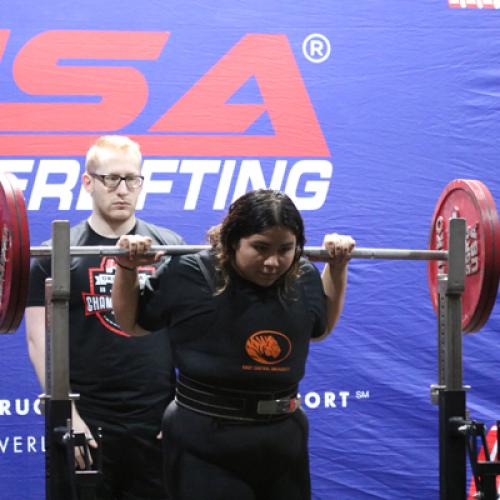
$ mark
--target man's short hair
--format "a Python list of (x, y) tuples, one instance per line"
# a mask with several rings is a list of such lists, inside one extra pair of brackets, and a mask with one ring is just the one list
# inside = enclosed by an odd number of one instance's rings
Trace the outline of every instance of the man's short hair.
[(86, 154), (85, 167), (86, 172), (96, 173), (94, 172), (102, 160), (102, 156), (108, 152), (121, 153), (129, 156), (132, 161), (136, 161), (138, 166), (140, 167), (142, 163), (142, 156), (139, 144), (136, 142), (125, 136), (117, 135), (106, 135), (100, 137), (90, 148)]

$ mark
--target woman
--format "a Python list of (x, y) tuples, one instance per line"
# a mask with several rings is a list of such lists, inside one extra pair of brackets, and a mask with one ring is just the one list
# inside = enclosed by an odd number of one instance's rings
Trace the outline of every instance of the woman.
[(325, 338), (336, 323), (343, 305), (348, 263), (355, 242), (348, 236), (328, 235), (324, 244), (332, 256), (321, 277), (313, 265), (300, 257), (305, 243), (303, 221), (293, 202), (283, 193), (271, 190), (258, 190), (246, 194), (234, 202), (216, 233), (211, 235), (212, 251), (172, 259), (169, 264), (163, 265), (140, 293), (135, 267), (152, 260), (143, 254), (151, 244), (149, 239), (131, 235), (122, 237), (118, 244), (129, 250), (129, 257), (120, 257), (112, 295), (116, 318), (123, 329), (132, 335), (142, 335), (167, 324), (179, 373), (176, 400), (165, 411), (163, 430), (167, 492), (173, 500), (265, 500), (301, 500), (310, 498), (306, 416), (299, 407), (297, 385), (303, 376), (310, 340)]

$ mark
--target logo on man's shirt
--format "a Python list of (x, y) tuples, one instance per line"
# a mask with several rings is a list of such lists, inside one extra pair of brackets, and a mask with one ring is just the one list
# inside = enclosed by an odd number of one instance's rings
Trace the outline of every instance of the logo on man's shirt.
[[(89, 292), (82, 292), (82, 297), (84, 304), (85, 316), (91, 316), (95, 315), (104, 327), (114, 333), (124, 336), (129, 337), (129, 335), (122, 331), (115, 318), (112, 305), (111, 292), (116, 270), (116, 263), (113, 257), (103, 257), (99, 267), (89, 268)], [(154, 266), (142, 266), (138, 268), (140, 286), (142, 287), (145, 281), (155, 270)]]

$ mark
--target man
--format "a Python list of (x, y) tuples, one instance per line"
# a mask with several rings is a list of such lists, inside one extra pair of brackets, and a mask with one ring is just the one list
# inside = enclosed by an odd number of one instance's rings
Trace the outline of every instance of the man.
[[(111, 288), (117, 264), (113, 257), (92, 255), (71, 258), (70, 339), (70, 390), (81, 395), (72, 408), (72, 425), (75, 433), (85, 433), (93, 452), (98, 446), (94, 438), (97, 427), (103, 428), (103, 470), (104, 480), (97, 496), (100, 500), (122, 499), (149, 500), (165, 498), (161, 476), (161, 447), (158, 437), (163, 411), (173, 396), (175, 376), (172, 366), (168, 336), (161, 330), (150, 337), (132, 338), (123, 332), (115, 320), (111, 305)], [(143, 184), (141, 173), (142, 156), (138, 144), (124, 136), (103, 136), (87, 152), (82, 184), (92, 199), (92, 213), (88, 219), (71, 228), (70, 241), (71, 246), (114, 245), (122, 234), (138, 234), (150, 236), (155, 244), (183, 244), (182, 238), (170, 230), (145, 223), (135, 217), (135, 209)], [(44, 280), (51, 274), (49, 257), (32, 260), (30, 275), (30, 292), (25, 316), (29, 355), (42, 386), (45, 378), (45, 329)], [(153, 266), (145, 266), (139, 269), (142, 281), (155, 270)], [(84, 466), (82, 456), (76, 451), (76, 460), (79, 466)]]

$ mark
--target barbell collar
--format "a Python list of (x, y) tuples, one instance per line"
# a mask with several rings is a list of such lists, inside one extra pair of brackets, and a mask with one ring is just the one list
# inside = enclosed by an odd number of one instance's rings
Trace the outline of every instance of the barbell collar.
[[(355, 248), (352, 253), (352, 258), (369, 259), (410, 260), (448, 260), (448, 252), (445, 250), (426, 250), (362, 248)], [(70, 246), (70, 256), (76, 256), (95, 255), (102, 256), (116, 256), (127, 255), (128, 251), (115, 246)], [(153, 255), (162, 250), (167, 255), (182, 255), (195, 253), (211, 248), (207, 245), (153, 245), (147, 255)], [(304, 247), (304, 255), (321, 261), (326, 261), (330, 258), (328, 252), (322, 247), (311, 247)], [(30, 248), (30, 255), (35, 257), (46, 256), (51, 256), (52, 250), (50, 246), (35, 246)]]

